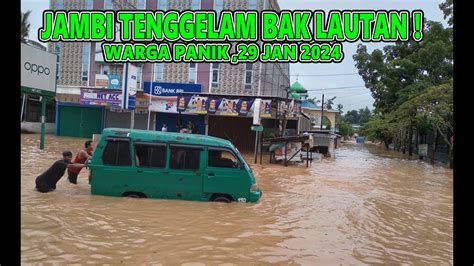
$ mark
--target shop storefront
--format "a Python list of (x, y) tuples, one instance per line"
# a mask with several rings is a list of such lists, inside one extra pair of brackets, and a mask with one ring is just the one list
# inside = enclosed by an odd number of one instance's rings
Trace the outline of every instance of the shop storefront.
[(207, 121), (207, 134), (213, 136), (229, 140), (241, 150), (253, 150), (255, 141), (255, 132), (250, 130), (252, 129), (255, 101), (257, 98), (261, 98), (260, 111), (260, 117), (265, 130), (279, 133), (279, 127), (278, 118), (283, 116), (284, 112), (292, 115), (298, 113), (298, 106), (293, 102), (294, 106), (284, 107), (285, 98), (269, 97), (241, 96), (233, 95), (197, 94), (182, 93), (178, 96), (178, 103), (177, 110), (183, 114), (195, 114), (204, 115), (204, 121)]
[(59, 136), (63, 136), (87, 138), (92, 138), (93, 134), (100, 134), (103, 128), (103, 121), (104, 107), (98, 106), (83, 106), (79, 104), (58, 102), (57, 106), (55, 135)]
[(165, 123), (169, 132), (178, 132), (178, 127), (187, 127), (190, 121), (195, 126), (199, 134), (205, 134), (205, 114), (192, 113), (180, 113), (177, 109), (178, 102), (177, 101), (177, 95), (184, 92), (193, 93), (201, 93), (201, 84), (195, 84), (165, 83), (153, 82), (151, 85), (150, 82), (144, 82), (144, 97), (149, 100), (151, 96), (151, 104), (149, 109), (152, 113), (152, 118), (155, 114), (155, 129), (160, 131)]
[[(105, 128), (112, 128), (110, 127), (119, 128), (130, 128), (132, 116), (132, 112), (128, 110), (124, 110), (117, 106), (106, 107), (105, 116)], [(133, 120), (134, 129), (141, 129), (145, 130), (149, 128), (147, 127), (148, 117), (148, 100), (141, 97), (141, 95), (137, 95), (136, 104), (136, 108), (133, 114), (134, 116), (134, 122)], [(153, 122), (153, 115), (150, 119), (150, 124), (154, 123)], [(151, 126), (150, 129), (154, 129)]]

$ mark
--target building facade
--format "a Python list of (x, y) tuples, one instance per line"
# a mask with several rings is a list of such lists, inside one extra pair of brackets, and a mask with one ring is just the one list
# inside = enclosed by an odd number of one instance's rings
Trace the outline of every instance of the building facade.
[[(57, 94), (56, 135), (71, 135), (67, 132), (80, 132), (72, 136), (89, 137), (90, 133), (110, 126), (129, 127), (129, 122), (133, 119), (135, 128), (148, 129), (162, 128), (158, 123), (160, 113), (151, 114), (151, 125), (147, 125), (148, 117), (148, 100), (143, 97), (143, 87), (145, 82), (187, 83), (200, 84), (204, 93), (262, 96), (286, 97), (289, 81), (289, 63), (253, 63), (233, 65), (226, 63), (153, 63), (140, 64), (138, 77), (139, 87), (137, 98), (137, 109), (133, 114), (109, 107), (85, 106), (80, 104), (80, 88), (96, 88), (102, 76), (115, 77), (122, 83), (123, 64), (104, 63), (100, 43), (87, 43), (83, 42), (71, 43), (48, 43), (49, 51), (58, 55)], [(224, 10), (280, 10), (277, 0), (50, 0), (50, 8), (54, 10), (118, 10), (122, 9), (155, 10), (214, 10), (218, 13)], [(68, 121), (77, 121), (81, 124), (90, 123), (91, 119), (97, 124), (88, 130), (76, 129), (72, 130), (65, 128), (73, 126)]]

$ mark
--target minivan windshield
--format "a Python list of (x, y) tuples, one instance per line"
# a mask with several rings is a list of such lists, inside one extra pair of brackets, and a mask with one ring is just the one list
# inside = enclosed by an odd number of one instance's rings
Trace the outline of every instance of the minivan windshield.
[(253, 173), (252, 169), (243, 157), (238, 149), (234, 146), (234, 148), (237, 152), (237, 155), (239, 159), (246, 167), (251, 173)]

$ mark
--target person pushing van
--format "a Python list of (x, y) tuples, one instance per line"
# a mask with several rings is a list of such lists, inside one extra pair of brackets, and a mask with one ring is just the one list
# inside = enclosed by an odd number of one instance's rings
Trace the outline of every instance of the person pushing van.
[[(78, 152), (73, 162), (74, 163), (84, 164), (88, 159), (92, 158), (93, 150), (94, 150), (93, 145), (93, 141), (91, 140), (87, 140), (84, 144), (84, 149)], [(78, 168), (80, 169), (68, 169), (68, 178), (69, 182), (73, 184), (77, 184), (77, 178), (82, 168)]]
[(56, 189), (56, 185), (57, 183), (65, 173), (66, 169), (81, 169), (86, 165), (82, 164), (71, 163), (72, 157), (72, 152), (68, 150), (63, 152), (63, 159), (57, 161), (48, 169), (43, 173), (37, 177), (35, 181), (36, 185), (36, 190), (40, 192), (44, 193), (52, 191)]

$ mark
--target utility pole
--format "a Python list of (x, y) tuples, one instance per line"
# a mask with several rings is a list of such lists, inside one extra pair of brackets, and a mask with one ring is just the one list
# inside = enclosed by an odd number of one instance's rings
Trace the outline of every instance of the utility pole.
[(21, 110), (21, 117), (20, 122), (23, 122), (23, 117), (25, 104), (26, 98), (26, 94), (23, 94), (23, 98)]
[(42, 108), (41, 117), (41, 132), (40, 145), (40, 149), (43, 150), (44, 150), (45, 138), (45, 129), (46, 111), (46, 97), (42, 96), (41, 97)]
[(320, 128), (321, 130), (323, 129), (323, 125), (324, 109), (324, 94), (322, 94), (322, 98), (321, 109), (321, 115)]
[(135, 110), (133, 110), (132, 109), (131, 114), (130, 129), (134, 129), (134, 122), (135, 114)]
[(151, 112), (152, 92), (152, 84), (155, 79), (154, 78), (154, 64), (152, 64), (151, 73), (150, 84), (149, 89), (149, 93), (148, 110), (147, 128), (147, 130), (150, 130), (150, 126)]

